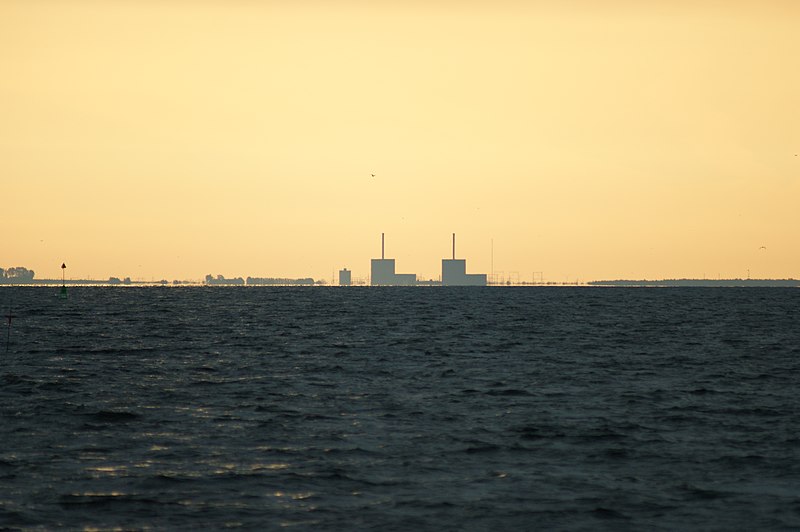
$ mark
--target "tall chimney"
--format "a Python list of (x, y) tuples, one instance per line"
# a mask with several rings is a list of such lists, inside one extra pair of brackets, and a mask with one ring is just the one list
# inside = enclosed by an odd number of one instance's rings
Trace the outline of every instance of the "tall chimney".
[(453, 239), (452, 246), (452, 257), (454, 261), (455, 259), (455, 247), (456, 235), (454, 232), (452, 235), (452, 241)]
[(382, 261), (385, 257), (384, 252), (384, 233), (382, 233), (382, 252), (381, 257)]

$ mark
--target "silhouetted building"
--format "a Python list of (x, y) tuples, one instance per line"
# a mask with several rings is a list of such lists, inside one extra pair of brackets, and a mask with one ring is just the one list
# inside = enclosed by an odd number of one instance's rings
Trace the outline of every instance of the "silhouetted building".
[(395, 273), (395, 259), (385, 259), (384, 246), (384, 235), (382, 232), (382, 248), (381, 259), (371, 259), (371, 285), (375, 286), (379, 285), (388, 286), (413, 286), (416, 282), (416, 274), (399, 274)]
[(380, 285), (393, 284), (395, 273), (395, 259), (371, 259), (371, 285)]
[(351, 286), (351, 271), (346, 268), (339, 271), (339, 286)]
[(452, 259), (442, 259), (442, 286), (487, 286), (487, 278), (486, 274), (466, 274), (466, 259), (455, 259), (455, 233), (453, 233), (453, 240)]

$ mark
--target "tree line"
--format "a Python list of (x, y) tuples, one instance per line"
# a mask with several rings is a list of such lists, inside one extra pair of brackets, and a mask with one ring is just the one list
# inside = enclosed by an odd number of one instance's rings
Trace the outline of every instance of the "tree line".
[(13, 267), (8, 269), (0, 268), (0, 283), (4, 282), (17, 283), (29, 282), (33, 280), (35, 272), (24, 267)]

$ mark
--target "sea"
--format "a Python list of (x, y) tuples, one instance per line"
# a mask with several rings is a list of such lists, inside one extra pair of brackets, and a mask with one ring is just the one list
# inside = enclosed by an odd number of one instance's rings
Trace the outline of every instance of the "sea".
[(56, 287), (5, 287), (0, 290), (0, 307), (14, 315), (10, 329), (4, 319), (0, 349), (0, 530), (177, 530), (192, 527), (273, 530), (800, 530), (800, 290), (792, 288), (428, 287), (73, 287), (64, 300)]

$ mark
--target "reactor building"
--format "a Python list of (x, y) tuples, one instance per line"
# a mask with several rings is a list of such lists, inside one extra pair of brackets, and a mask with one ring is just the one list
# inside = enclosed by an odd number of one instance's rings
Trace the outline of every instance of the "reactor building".
[(452, 259), (442, 259), (442, 274), (441, 281), (443, 286), (487, 286), (487, 274), (466, 274), (466, 259), (455, 259), (455, 233), (452, 234)]
[(395, 273), (395, 259), (385, 259), (385, 242), (384, 235), (382, 232), (381, 237), (381, 259), (371, 259), (371, 271), (370, 284), (373, 286), (412, 286), (416, 284), (416, 274), (401, 274)]

